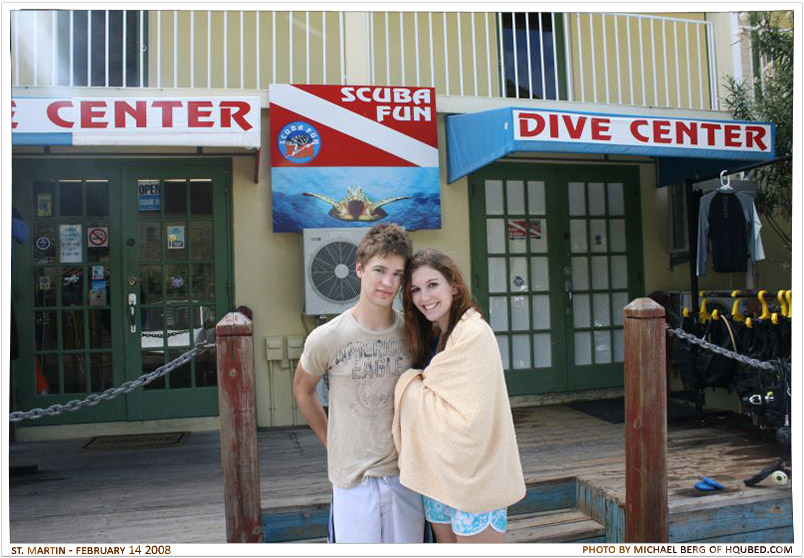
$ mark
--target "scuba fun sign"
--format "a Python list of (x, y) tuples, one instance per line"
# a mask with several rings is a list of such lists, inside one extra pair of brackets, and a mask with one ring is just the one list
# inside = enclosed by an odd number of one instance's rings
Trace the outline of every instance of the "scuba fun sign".
[(299, 232), (305, 228), (362, 227), (381, 221), (395, 222), (410, 230), (440, 228), (440, 188), (435, 95), (434, 88), (304, 85), (279, 85), (270, 86), (270, 147), (274, 232)]

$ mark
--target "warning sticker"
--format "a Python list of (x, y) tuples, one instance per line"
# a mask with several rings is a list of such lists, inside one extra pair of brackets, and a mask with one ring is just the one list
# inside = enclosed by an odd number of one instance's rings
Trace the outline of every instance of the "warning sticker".
[(108, 247), (108, 227), (88, 227), (87, 231), (88, 241), (88, 247)]

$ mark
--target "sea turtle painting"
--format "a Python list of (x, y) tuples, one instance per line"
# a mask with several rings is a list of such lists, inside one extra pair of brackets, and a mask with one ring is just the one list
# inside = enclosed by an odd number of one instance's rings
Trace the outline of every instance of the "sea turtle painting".
[(406, 199), (413, 199), (409, 196), (403, 196), (388, 198), (375, 202), (369, 199), (359, 186), (347, 187), (347, 195), (342, 200), (335, 200), (327, 196), (313, 193), (304, 192), (303, 195), (319, 199), (332, 205), (329, 215), (340, 220), (347, 221), (373, 222), (381, 219), (389, 215), (381, 207), (390, 203)]

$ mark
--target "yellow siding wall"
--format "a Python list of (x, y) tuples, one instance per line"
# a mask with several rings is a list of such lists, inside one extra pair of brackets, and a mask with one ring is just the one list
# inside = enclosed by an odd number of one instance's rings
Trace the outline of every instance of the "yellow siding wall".
[(369, 57), (375, 84), (435, 86), (439, 94), (482, 96), (499, 96), (499, 87), (497, 22), (495, 13), (423, 13), (375, 12), (370, 15), (370, 33), (374, 47)]

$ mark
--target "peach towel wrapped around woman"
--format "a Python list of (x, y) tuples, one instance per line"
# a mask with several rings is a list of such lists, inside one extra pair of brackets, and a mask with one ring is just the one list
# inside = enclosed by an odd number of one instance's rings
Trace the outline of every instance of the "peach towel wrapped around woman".
[(526, 492), (500, 354), (494, 333), (478, 312), (469, 308), (457, 323), (443, 351), (437, 354), (423, 371), (412, 369), (404, 373), (396, 384), (393, 435), (399, 457), (400, 481), (404, 486), (455, 508), (472, 513), (486, 512), (508, 506), (522, 499)]

